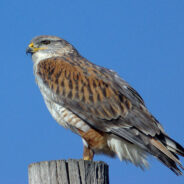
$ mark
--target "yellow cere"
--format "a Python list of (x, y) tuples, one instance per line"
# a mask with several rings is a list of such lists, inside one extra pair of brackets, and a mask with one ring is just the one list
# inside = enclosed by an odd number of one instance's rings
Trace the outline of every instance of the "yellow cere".
[(34, 47), (34, 46), (33, 42), (29, 44), (29, 47)]

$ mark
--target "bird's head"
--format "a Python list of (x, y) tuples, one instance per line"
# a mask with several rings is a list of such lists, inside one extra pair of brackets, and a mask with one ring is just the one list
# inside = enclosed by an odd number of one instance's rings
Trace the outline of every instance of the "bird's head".
[(45, 59), (50, 57), (59, 56), (65, 55), (69, 53), (77, 53), (76, 49), (70, 44), (66, 41), (65, 40), (55, 36), (50, 36), (44, 35), (46, 36), (38, 36), (32, 39), (26, 50), (26, 54), (30, 53), (32, 55), (33, 59), (33, 61), (40, 59)]

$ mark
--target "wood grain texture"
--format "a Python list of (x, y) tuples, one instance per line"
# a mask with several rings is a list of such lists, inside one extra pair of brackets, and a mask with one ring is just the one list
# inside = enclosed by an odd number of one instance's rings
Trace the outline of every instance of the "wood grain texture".
[(35, 163), (29, 165), (28, 173), (29, 177), (29, 184), (109, 184), (108, 170), (108, 166), (106, 163), (102, 162), (98, 162), (79, 160), (58, 160), (54, 161), (47, 161)]

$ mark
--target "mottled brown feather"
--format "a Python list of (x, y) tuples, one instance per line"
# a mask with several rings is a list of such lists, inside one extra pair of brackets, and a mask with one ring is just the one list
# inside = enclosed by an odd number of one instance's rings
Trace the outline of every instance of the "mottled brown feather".
[[(122, 120), (115, 123), (122, 127), (128, 123), (133, 126), (137, 126), (131, 118), (137, 115), (132, 113), (142, 113), (143, 120), (138, 120), (140, 125), (138, 125), (139, 130), (146, 132), (147, 130), (147, 134), (154, 135), (160, 132), (160, 130), (157, 126), (157, 122), (153, 120), (149, 112), (140, 107), (144, 103), (136, 103), (132, 100), (130, 100), (127, 94), (131, 95), (132, 90), (132, 89), (126, 93), (122, 93), (124, 89), (123, 86), (120, 88), (116, 85), (120, 84), (114, 80), (114, 75), (104, 68), (100, 68), (81, 57), (73, 59), (67, 56), (68, 57), (57, 57), (53, 60), (52, 58), (41, 61), (38, 65), (38, 69), (37, 74), (42, 78), (44, 83), (55, 93), (58, 95), (57, 99), (60, 99), (62, 103), (64, 102), (66, 107), (70, 110), (75, 113), (80, 117), (87, 121), (90, 125), (94, 126), (100, 130), (107, 131), (109, 130), (103, 127), (114, 126), (114, 122), (109, 121), (122, 118)], [(139, 95), (137, 93), (132, 94), (132, 98), (135, 98), (134, 94), (136, 94), (137, 101), (140, 101)], [(127, 91), (129, 86), (125, 85)], [(136, 116), (139, 117), (139, 114)]]

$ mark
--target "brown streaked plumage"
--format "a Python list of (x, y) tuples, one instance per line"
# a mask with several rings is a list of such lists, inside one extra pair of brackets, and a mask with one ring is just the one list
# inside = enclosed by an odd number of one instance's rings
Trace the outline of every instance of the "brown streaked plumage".
[(31, 53), (34, 64), (34, 72), (37, 83), (43, 96), (45, 102), (50, 112), (56, 121), (63, 126), (70, 129), (75, 133), (82, 137), (84, 148), (83, 158), (89, 160), (93, 159), (94, 154), (102, 153), (113, 157), (116, 155), (122, 160), (129, 161), (142, 168), (147, 166), (146, 155), (153, 155), (176, 174), (180, 175), (182, 174), (178, 166), (183, 169), (177, 154), (184, 156), (184, 148), (175, 141), (167, 136), (160, 124), (149, 112), (145, 106), (144, 102), (140, 95), (127, 83), (114, 72), (105, 68), (96, 65), (90, 62), (81, 56), (73, 46), (66, 41), (58, 37), (52, 36), (40, 36), (33, 39), (26, 52)]

